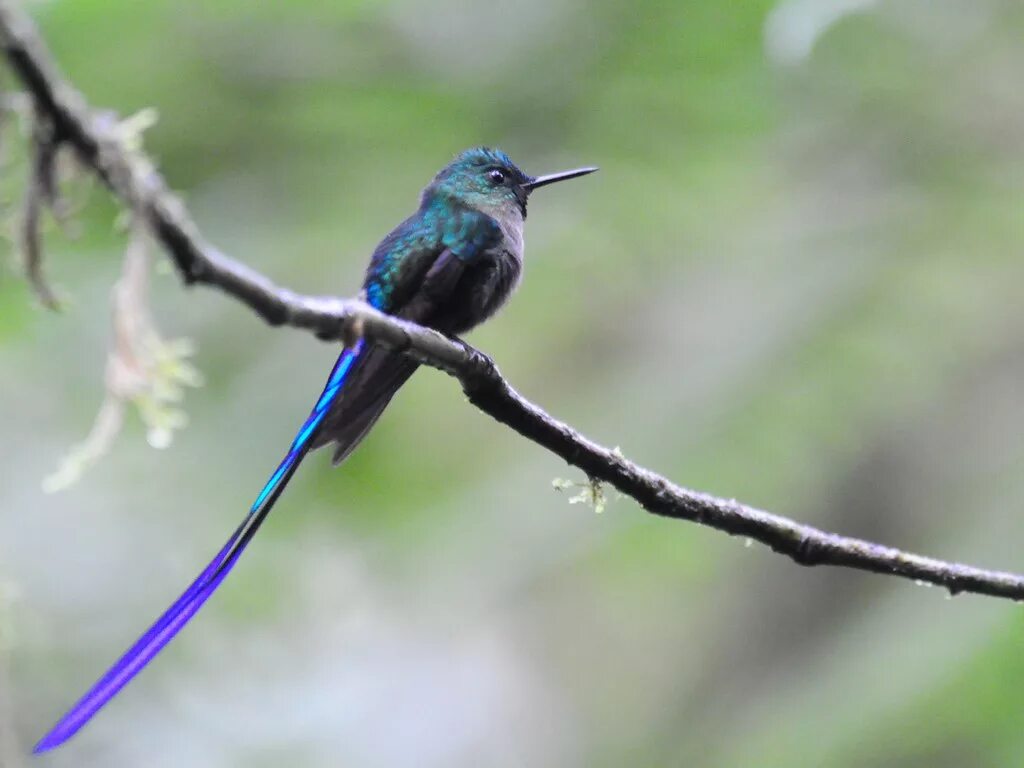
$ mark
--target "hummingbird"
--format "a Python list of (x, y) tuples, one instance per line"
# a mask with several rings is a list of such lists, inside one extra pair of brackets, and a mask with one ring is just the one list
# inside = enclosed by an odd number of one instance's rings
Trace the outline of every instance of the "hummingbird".
[[(538, 188), (593, 173), (598, 168), (586, 167), (534, 177), (520, 170), (503, 151), (484, 147), (465, 150), (439, 172), (422, 192), (417, 211), (391, 231), (375, 248), (365, 275), (360, 297), (379, 311), (431, 328), (455, 338), (495, 315), (517, 288), (523, 272), (524, 241), (523, 232), (529, 197)], [(406, 356), (361, 339), (341, 352), (315, 405), (297, 433), (286, 454), (259, 493), (246, 516), (217, 554), (186, 590), (53, 727), (34, 747), (37, 754), (54, 748), (71, 738), (163, 649), (192, 618), (223, 581), (267, 517), (308, 451), (333, 445), (333, 462), (338, 465), (347, 458), (371, 429), (398, 390), (419, 366)]]

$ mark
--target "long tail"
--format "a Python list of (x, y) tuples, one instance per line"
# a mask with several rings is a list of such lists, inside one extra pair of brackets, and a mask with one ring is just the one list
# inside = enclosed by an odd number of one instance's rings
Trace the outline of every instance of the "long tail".
[(34, 753), (41, 753), (59, 746), (73, 736), (108, 702), (180, 631), (220, 585), (275, 504), (304, 456), (312, 446), (312, 440), (339, 392), (350, 370), (363, 349), (364, 342), (360, 340), (354, 347), (342, 353), (333, 369), (322, 394), (296, 436), (287, 454), (260, 492), (246, 517), (210, 563), (170, 608), (152, 625), (35, 746)]

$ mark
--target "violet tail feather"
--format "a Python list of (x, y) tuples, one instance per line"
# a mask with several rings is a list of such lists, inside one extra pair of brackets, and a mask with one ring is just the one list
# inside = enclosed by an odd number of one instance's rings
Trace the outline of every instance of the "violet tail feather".
[(190, 586), (53, 727), (36, 745), (33, 751), (37, 754), (56, 748), (72, 737), (158, 654), (178, 633), (199, 610), (226, 577), (276, 502), (311, 446), (312, 440), (365, 344), (361, 339), (353, 348), (342, 353), (333, 369), (322, 394), (293, 441), (287, 454), (260, 492), (247, 516), (226, 543)]

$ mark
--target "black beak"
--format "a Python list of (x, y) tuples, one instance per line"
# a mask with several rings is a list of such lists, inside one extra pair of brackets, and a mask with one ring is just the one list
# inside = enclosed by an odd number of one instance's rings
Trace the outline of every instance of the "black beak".
[(555, 173), (532, 178), (521, 186), (528, 192), (531, 192), (537, 188), (561, 181), (577, 178), (597, 171), (598, 167), (585, 167), (572, 170)]

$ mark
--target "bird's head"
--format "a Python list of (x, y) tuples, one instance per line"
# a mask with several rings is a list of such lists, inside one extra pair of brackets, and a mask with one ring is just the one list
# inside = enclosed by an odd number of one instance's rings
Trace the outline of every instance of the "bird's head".
[(536, 177), (531, 176), (518, 168), (504, 152), (494, 149), (479, 147), (464, 151), (437, 174), (425, 192), (425, 199), (438, 195), (454, 199), (466, 205), (492, 215), (503, 218), (511, 214), (518, 214), (525, 218), (528, 198), (533, 190), (555, 182), (575, 178), (596, 171), (596, 167), (588, 167)]

